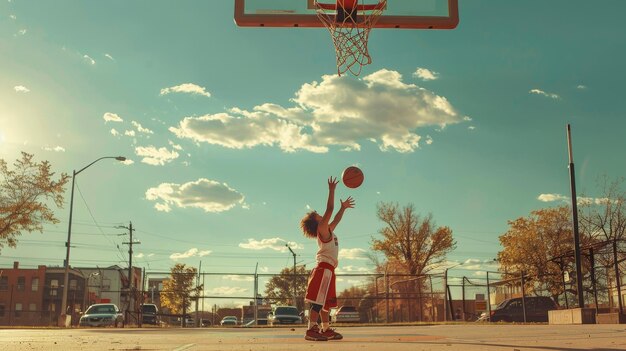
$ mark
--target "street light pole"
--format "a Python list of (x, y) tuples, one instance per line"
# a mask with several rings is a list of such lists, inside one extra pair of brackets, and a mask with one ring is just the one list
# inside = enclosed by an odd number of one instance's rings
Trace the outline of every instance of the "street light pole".
[(296, 255), (295, 253), (288, 244), (285, 245), (293, 255), (293, 305), (297, 307), (297, 303), (296, 301), (297, 295), (296, 270)]
[(574, 241), (575, 258), (576, 274), (577, 286), (578, 308), (584, 308), (584, 297), (582, 267), (580, 244), (580, 239), (578, 221), (577, 198), (575, 180), (575, 174), (571, 138), (571, 131), (570, 124), (567, 124), (567, 141), (568, 145), (569, 167), (570, 182), (572, 217), (572, 221)]
[(67, 314), (67, 300), (69, 280), (69, 261), (70, 255), (71, 233), (72, 222), (73, 204), (75, 180), (76, 175), (77, 175), (95, 163), (103, 159), (109, 159), (107, 158), (115, 159), (122, 162), (126, 160), (126, 158), (122, 156), (113, 157), (111, 156), (99, 158), (78, 171), (74, 170), (72, 177), (72, 184), (70, 204), (70, 208), (68, 230), (68, 235), (66, 243), (66, 257), (64, 263), (64, 281), (60, 315), (59, 321), (59, 326), (64, 327), (66, 326)]

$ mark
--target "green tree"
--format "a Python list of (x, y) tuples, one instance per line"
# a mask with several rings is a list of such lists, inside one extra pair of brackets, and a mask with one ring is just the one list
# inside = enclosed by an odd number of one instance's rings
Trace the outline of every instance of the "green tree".
[(63, 196), (64, 186), (71, 177), (64, 173), (54, 180), (55, 173), (51, 171), (51, 164), (47, 161), (35, 162), (32, 154), (21, 152), (22, 157), (13, 164), (13, 169), (9, 169), (7, 162), (0, 158), (0, 250), (5, 246), (16, 247), (18, 241), (17, 238), (24, 232), (43, 231), (43, 224), (48, 223), (55, 224), (59, 222), (48, 205), (52, 201), (57, 207), (62, 208), (64, 200)]
[(171, 270), (170, 279), (163, 282), (163, 290), (160, 296), (162, 306), (166, 307), (174, 314), (185, 314), (189, 310), (192, 301), (197, 300), (203, 288), (201, 284), (196, 287), (195, 280), (198, 270), (194, 267), (188, 267), (184, 264), (177, 263)]
[(280, 274), (272, 277), (266, 285), (265, 292), (265, 298), (269, 300), (272, 303), (283, 304), (291, 304), (297, 307), (301, 312), (304, 308), (304, 298), (306, 291), (308, 280), (308, 276), (310, 273), (305, 266), (296, 266), (296, 274), (295, 278), (296, 290), (296, 302), (293, 301), (294, 283), (294, 271), (292, 267), (283, 269)]

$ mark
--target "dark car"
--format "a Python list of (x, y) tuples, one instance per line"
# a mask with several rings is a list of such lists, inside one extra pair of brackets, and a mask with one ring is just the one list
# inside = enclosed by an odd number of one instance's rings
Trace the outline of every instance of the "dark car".
[(292, 306), (277, 306), (268, 315), (267, 319), (269, 325), (282, 324), (298, 324), (302, 323), (302, 319), (299, 312), (297, 308)]
[(154, 304), (142, 304), (141, 306), (142, 318), (142, 323), (145, 324), (159, 325), (159, 321), (158, 310), (157, 306)]
[[(558, 309), (557, 305), (552, 298), (544, 296), (532, 296), (530, 297), (525, 297), (524, 302), (526, 310), (526, 322), (548, 322), (548, 311)], [(503, 321), (504, 322), (524, 322), (524, 314), (522, 298), (513, 298), (502, 301), (495, 309), (491, 311), (490, 321), (495, 322)]]

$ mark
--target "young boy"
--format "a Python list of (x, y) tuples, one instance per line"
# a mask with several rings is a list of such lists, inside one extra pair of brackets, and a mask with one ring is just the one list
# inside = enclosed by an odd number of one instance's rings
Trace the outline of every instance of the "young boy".
[[(334, 230), (342, 217), (345, 209), (354, 207), (354, 200), (350, 196), (344, 201), (340, 200), (341, 208), (336, 214), (333, 220), (329, 223), (334, 207), (334, 193), (338, 180), (331, 176), (328, 180), (329, 193), (326, 210), (322, 217), (315, 211), (307, 213), (300, 223), (303, 232), (306, 237), (317, 239), (318, 251), (316, 256), (317, 266), (313, 270), (309, 279), (305, 300), (311, 304), (308, 326), (305, 336), (306, 340), (315, 341), (338, 340), (344, 337), (329, 327), (329, 309), (337, 306), (334, 269), (338, 266), (338, 242)], [(322, 324), (321, 328), (317, 325), (318, 317), (321, 317)]]

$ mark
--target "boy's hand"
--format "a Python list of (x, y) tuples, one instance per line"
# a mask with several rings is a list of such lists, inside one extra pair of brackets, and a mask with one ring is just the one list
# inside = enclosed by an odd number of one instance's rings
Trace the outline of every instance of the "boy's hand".
[(342, 209), (353, 208), (354, 208), (355, 201), (354, 200), (350, 195), (345, 201), (341, 200), (340, 199), (341, 207)]
[(338, 181), (336, 177), (331, 177), (333, 176), (329, 177), (328, 182), (329, 190), (335, 190), (336, 186), (338, 183)]

